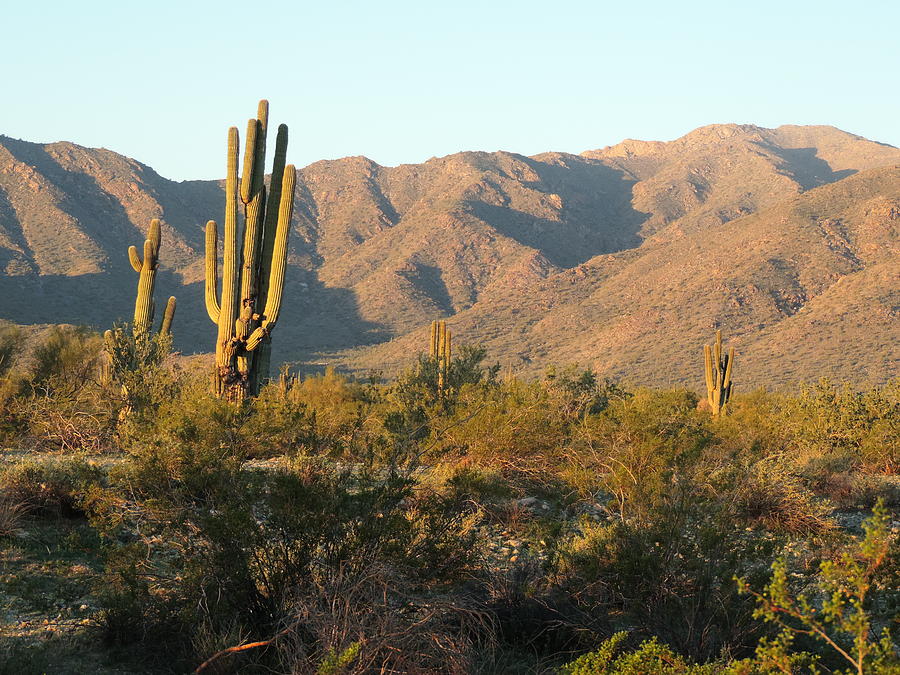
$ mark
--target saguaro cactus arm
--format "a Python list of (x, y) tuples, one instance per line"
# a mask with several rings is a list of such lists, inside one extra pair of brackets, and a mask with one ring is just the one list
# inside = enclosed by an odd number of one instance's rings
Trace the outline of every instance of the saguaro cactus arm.
[(169, 334), (171, 331), (171, 327), (176, 307), (176, 299), (174, 296), (170, 296), (167, 302), (160, 328), (160, 334)]
[(218, 324), (220, 311), (217, 293), (218, 276), (217, 251), (218, 242), (217, 227), (215, 221), (211, 220), (206, 223), (205, 238), (205, 302), (208, 315), (214, 324)]
[(136, 247), (132, 245), (128, 249), (128, 254), (131, 265), (135, 272), (139, 273), (141, 272), (142, 262), (139, 254)]

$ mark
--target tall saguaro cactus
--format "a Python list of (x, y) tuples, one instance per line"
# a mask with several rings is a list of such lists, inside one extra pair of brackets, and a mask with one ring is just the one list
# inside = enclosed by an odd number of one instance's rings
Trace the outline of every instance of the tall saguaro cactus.
[[(248, 120), (242, 174), (238, 177), (239, 141), (237, 127), (230, 128), (228, 134), (225, 219), (224, 223), (221, 295), (217, 295), (218, 273), (218, 233), (215, 220), (206, 224), (206, 307), (210, 318), (217, 326), (215, 388), (217, 395), (236, 402), (256, 394), (269, 373), (271, 334), (280, 314), (287, 257), (287, 245), (294, 197), (295, 169), (293, 165), (285, 165), (288, 136), (286, 124), (279, 125), (269, 191), (265, 187), (264, 176), (268, 114), (268, 101), (259, 102), (257, 118)], [(243, 227), (239, 242), (238, 227), (238, 200), (244, 207)]]
[(431, 325), (431, 333), (429, 357), (437, 362), (438, 374), (438, 391), (439, 395), (443, 395), (446, 385), (452, 353), (452, 344), (451, 331), (447, 328), (445, 320), (433, 321)]
[(733, 345), (730, 349), (728, 355), (723, 355), (721, 330), (717, 330), (715, 346), (704, 345), (705, 365), (705, 374), (708, 402), (713, 415), (717, 416), (726, 413), (726, 407), (731, 398), (732, 386), (731, 375), (735, 351)]
[[(152, 219), (148, 230), (148, 234), (143, 246), (143, 261), (135, 246), (130, 246), (128, 250), (129, 259), (133, 268), (139, 275), (132, 330), (135, 337), (147, 336), (150, 332), (155, 311), (155, 304), (153, 298), (161, 237), (160, 220)], [(176, 297), (169, 297), (160, 329), (161, 334), (169, 334), (176, 305)]]

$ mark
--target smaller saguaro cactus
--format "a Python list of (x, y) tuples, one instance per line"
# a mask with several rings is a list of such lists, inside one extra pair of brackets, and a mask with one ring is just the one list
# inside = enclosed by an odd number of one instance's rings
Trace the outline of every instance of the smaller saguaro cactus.
[(169, 351), (171, 327), (176, 307), (175, 296), (168, 299), (158, 334), (153, 335), (151, 331), (155, 312), (154, 292), (161, 238), (160, 221), (154, 218), (150, 223), (147, 236), (143, 246), (143, 260), (134, 245), (129, 247), (128, 254), (132, 267), (139, 274), (133, 319), (130, 336), (124, 326), (118, 326), (113, 330), (105, 330), (104, 337), (107, 356), (100, 375), (105, 383), (114, 380), (121, 384), (123, 396), (126, 403), (120, 414), (127, 415), (132, 406), (130, 389), (142, 368), (158, 365)]
[[(155, 303), (153, 299), (161, 238), (160, 221), (156, 219), (152, 219), (149, 226), (147, 238), (144, 243), (143, 250), (144, 256), (142, 260), (135, 246), (130, 246), (128, 250), (129, 259), (133, 268), (139, 275), (132, 329), (135, 337), (146, 336), (150, 332), (155, 311)], [(176, 305), (176, 297), (170, 297), (167, 303), (160, 329), (160, 334), (169, 334)]]
[(431, 359), (435, 360), (437, 364), (438, 378), (437, 382), (439, 395), (443, 395), (447, 382), (450, 363), (452, 355), (452, 341), (450, 329), (446, 327), (446, 322), (442, 320), (440, 321), (433, 321), (431, 325), (431, 334), (429, 355)]
[(704, 345), (705, 365), (705, 374), (707, 397), (711, 412), (715, 416), (726, 414), (726, 406), (730, 400), (733, 388), (731, 377), (735, 351), (733, 345), (730, 349), (728, 355), (723, 355), (721, 330), (717, 330), (715, 346)]

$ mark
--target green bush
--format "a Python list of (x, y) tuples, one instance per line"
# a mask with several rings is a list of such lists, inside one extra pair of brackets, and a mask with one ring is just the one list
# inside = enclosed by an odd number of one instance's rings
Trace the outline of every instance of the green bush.
[(850, 456), (856, 464), (894, 474), (900, 467), (900, 380), (895, 380), (887, 385), (863, 391), (855, 391), (848, 385), (838, 386), (823, 378), (816, 386), (802, 388), (799, 397), (789, 399), (783, 410), (780, 418), (795, 438), (795, 443), (800, 452), (810, 457), (831, 456)]
[(691, 663), (665, 645), (659, 643), (655, 638), (645, 641), (635, 650), (626, 651), (621, 648), (627, 637), (627, 632), (619, 632), (604, 642), (596, 651), (586, 654), (560, 669), (560, 675), (715, 675), (723, 670), (715, 664), (699, 665)]
[(94, 487), (102, 484), (105, 479), (104, 471), (99, 467), (81, 458), (72, 458), (41, 460), (28, 459), (11, 464), (3, 468), (0, 477), (5, 497), (23, 506), (30, 515), (75, 517), (84, 515), (84, 501), (86, 496)]
[(608, 495), (608, 507), (623, 521), (634, 519), (648, 521), (665, 501), (675, 485), (688, 485), (684, 480), (708, 470), (700, 463), (704, 452), (714, 441), (707, 417), (696, 413), (696, 395), (683, 391), (653, 391), (644, 389), (635, 391), (633, 397), (613, 399), (604, 413), (587, 419), (575, 429), (572, 449), (569, 455), (587, 476), (593, 476), (594, 483), (580, 486), (583, 492)]
[(877, 675), (900, 672), (900, 654), (888, 627), (878, 631), (876, 626), (896, 618), (878, 615), (891, 595), (897, 601), (896, 577), (897, 541), (890, 529), (890, 514), (880, 502), (874, 509), (872, 517), (863, 523), (864, 537), (840, 553), (835, 559), (822, 562), (813, 580), (813, 589), (797, 592), (792, 587), (786, 561), (779, 558), (772, 566), (772, 576), (762, 593), (752, 590), (753, 585), (743, 578), (737, 579), (740, 590), (756, 598), (758, 606), (754, 616), (781, 629), (781, 640), (776, 646), (783, 653), (796, 636), (810, 637), (824, 648), (826, 662), (835, 667), (850, 664), (847, 673), (871, 673)]

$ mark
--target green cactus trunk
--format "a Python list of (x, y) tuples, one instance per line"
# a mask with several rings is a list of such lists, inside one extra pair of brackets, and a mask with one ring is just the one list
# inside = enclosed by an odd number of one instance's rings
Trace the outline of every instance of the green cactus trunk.
[(711, 411), (714, 416), (724, 415), (727, 411), (727, 405), (731, 398), (733, 387), (731, 376), (735, 352), (734, 347), (731, 347), (727, 356), (723, 355), (721, 330), (716, 330), (716, 341), (714, 346), (704, 345), (705, 367), (705, 375), (707, 394), (707, 400)]
[[(221, 302), (217, 296), (218, 231), (215, 221), (208, 221), (206, 228), (206, 307), (211, 320), (217, 324), (215, 387), (216, 394), (234, 402), (257, 394), (269, 375), (271, 334), (280, 313), (287, 256), (287, 246), (293, 202), (296, 171), (292, 165), (285, 166), (287, 143), (287, 126), (281, 125), (278, 130), (274, 164), (268, 196), (264, 181), (265, 150), (268, 121), (268, 101), (260, 101), (257, 119), (249, 120), (243, 163), (243, 175), (238, 179), (239, 142), (237, 128), (229, 129), (226, 186), (226, 208), (224, 232)], [(244, 206), (244, 225), (238, 242), (238, 198)]]

